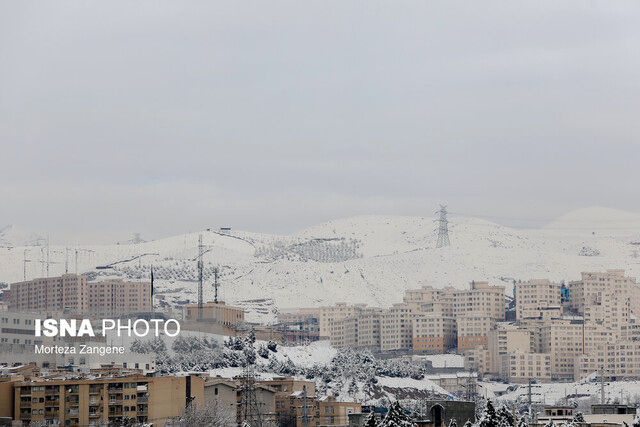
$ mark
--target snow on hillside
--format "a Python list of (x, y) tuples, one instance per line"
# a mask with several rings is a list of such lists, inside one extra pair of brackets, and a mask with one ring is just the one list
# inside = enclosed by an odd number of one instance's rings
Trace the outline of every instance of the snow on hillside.
[[(551, 405), (564, 403), (568, 401), (586, 401), (600, 398), (601, 384), (596, 380), (595, 375), (575, 383), (545, 383), (532, 385), (532, 403)], [(495, 391), (500, 391), (498, 400), (524, 402), (528, 401), (528, 384), (516, 384), (508, 385), (497, 383), (479, 383), (479, 392), (483, 397), (492, 398), (496, 396)], [(640, 381), (619, 380), (619, 381), (605, 383), (605, 401), (610, 402), (636, 403), (640, 401)]]
[[(205, 300), (213, 299), (213, 267), (220, 268), (220, 297), (228, 303), (242, 305), (248, 312), (247, 318), (252, 321), (273, 322), (278, 308), (324, 305), (342, 301), (386, 306), (401, 301), (404, 290), (424, 285), (465, 287), (473, 280), (505, 285), (510, 293), (512, 281), (543, 277), (558, 281), (576, 279), (584, 271), (624, 268), (634, 277), (640, 274), (640, 215), (600, 208), (590, 208), (568, 213), (542, 229), (514, 229), (475, 218), (453, 217), (450, 222), (451, 247), (435, 249), (436, 235), (432, 217), (363, 216), (334, 220), (288, 235), (274, 235), (235, 231), (206, 230), (202, 232), (205, 249)], [(113, 276), (148, 281), (151, 264), (156, 277), (157, 305), (178, 307), (197, 298), (197, 278), (198, 232), (136, 244), (73, 246), (50, 246), (50, 275), (56, 275), (65, 271), (87, 273), (93, 278)], [(27, 278), (44, 277), (46, 253), (43, 247), (23, 246), (4, 247), (0, 247), (0, 282), (9, 283), (22, 280), (25, 256)]]

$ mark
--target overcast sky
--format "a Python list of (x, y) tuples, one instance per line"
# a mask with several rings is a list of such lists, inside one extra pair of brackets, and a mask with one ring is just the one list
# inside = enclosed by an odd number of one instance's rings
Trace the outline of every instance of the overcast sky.
[(452, 211), (496, 218), (497, 222), (534, 226), (574, 208), (599, 205), (640, 212), (638, 172), (640, 153), (640, 3), (616, 1), (486, 2), (382, 1), (75, 1), (37, 2), (0, 0), (0, 224), (16, 224), (38, 230), (129, 233), (138, 230), (149, 238), (221, 225), (254, 231), (291, 232), (328, 219), (359, 214), (431, 215), (438, 202), (446, 202)]

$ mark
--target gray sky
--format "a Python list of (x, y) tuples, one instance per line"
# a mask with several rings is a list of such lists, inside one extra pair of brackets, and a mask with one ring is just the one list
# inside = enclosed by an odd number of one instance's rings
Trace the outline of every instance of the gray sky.
[(83, 232), (142, 232), (149, 238), (219, 225), (264, 232), (291, 232), (320, 221), (358, 214), (431, 215), (437, 203), (445, 200), (452, 211), (493, 216), (511, 225), (535, 225), (575, 208), (601, 205), (640, 212), (637, 171), (640, 155), (640, 2), (553, 2), (258, 1), (83, 1), (29, 2), (0, 0), (0, 224), (18, 224), (32, 229)]

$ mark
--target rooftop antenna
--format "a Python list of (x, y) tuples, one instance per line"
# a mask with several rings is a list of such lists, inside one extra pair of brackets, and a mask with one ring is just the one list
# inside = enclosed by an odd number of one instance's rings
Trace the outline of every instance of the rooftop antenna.
[(218, 280), (219, 276), (219, 271), (218, 267), (215, 267), (213, 272), (214, 274), (214, 291), (215, 289), (214, 297), (214, 301), (217, 305), (218, 301), (218, 292), (219, 284)]
[(434, 220), (438, 223), (438, 236), (436, 246), (436, 248), (439, 248), (450, 245), (450, 242), (448, 232), (448, 228), (447, 209), (446, 205), (440, 205), (440, 209), (435, 212), (439, 215), (438, 220)]
[(27, 269), (27, 263), (29, 262), (33, 262), (33, 260), (27, 258), (27, 253), (28, 249), (24, 249), (23, 262), (23, 281), (26, 281)]
[(202, 320), (203, 316), (203, 263), (202, 259), (203, 255), (203, 248), (202, 235), (200, 233), (198, 243), (198, 259), (197, 263), (198, 273), (198, 320)]

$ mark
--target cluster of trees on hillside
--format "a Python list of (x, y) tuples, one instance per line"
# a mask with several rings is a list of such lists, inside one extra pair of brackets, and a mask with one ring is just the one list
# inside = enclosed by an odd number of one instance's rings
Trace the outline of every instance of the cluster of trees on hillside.
[(291, 244), (277, 241), (271, 245), (262, 246), (257, 248), (255, 252), (255, 256), (270, 261), (281, 259), (292, 261), (311, 261), (328, 263), (341, 262), (361, 257), (358, 251), (359, 243), (356, 239), (313, 239)]
[[(286, 376), (299, 375), (316, 382), (319, 392), (328, 395), (337, 395), (345, 389), (352, 397), (360, 393), (371, 398), (377, 390), (378, 376), (420, 379), (424, 378), (428, 368), (428, 364), (411, 362), (403, 360), (378, 360), (368, 351), (359, 351), (344, 349), (337, 353), (329, 364), (324, 365), (302, 366), (295, 364), (275, 342), (257, 342), (252, 332), (246, 337), (230, 337), (223, 342), (196, 336), (183, 336), (176, 339), (171, 346), (172, 351), (168, 351), (164, 342), (160, 339), (134, 341), (130, 348), (132, 352), (156, 355), (156, 369), (164, 374), (186, 371), (204, 371), (221, 368), (254, 365), (257, 372), (266, 372)], [(282, 355), (277, 356), (279, 350)]]

